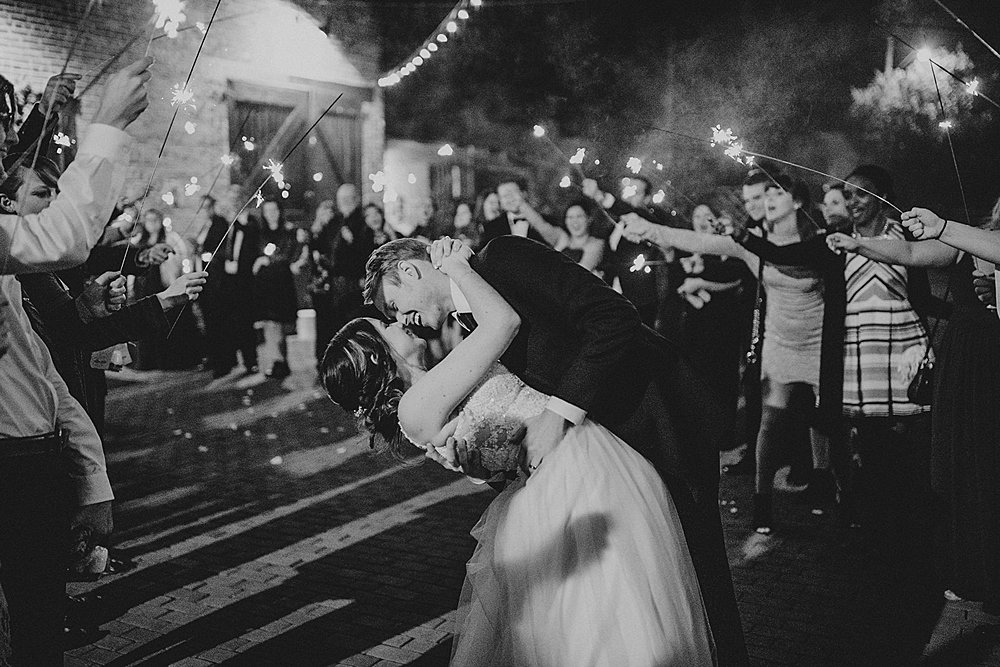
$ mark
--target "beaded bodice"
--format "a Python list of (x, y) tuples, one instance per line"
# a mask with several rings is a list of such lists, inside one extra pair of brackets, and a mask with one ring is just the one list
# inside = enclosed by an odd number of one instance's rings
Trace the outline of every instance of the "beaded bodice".
[(470, 449), (479, 450), (483, 467), (495, 471), (516, 470), (521, 444), (521, 432), (527, 420), (542, 413), (546, 407), (548, 396), (528, 386), (518, 377), (497, 362), (459, 407), (455, 438), (466, 440)]

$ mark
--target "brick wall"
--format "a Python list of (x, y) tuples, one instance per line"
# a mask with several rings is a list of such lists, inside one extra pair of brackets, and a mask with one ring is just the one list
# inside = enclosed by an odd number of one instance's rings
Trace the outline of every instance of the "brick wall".
[[(280, 0), (223, 0), (191, 80), (197, 109), (178, 113), (146, 202), (170, 215), (182, 234), (201, 196), (221, 167), (220, 157), (229, 150), (230, 103), (233, 85), (245, 84), (277, 91), (310, 91), (310, 116), (323, 109), (340, 89), (349, 91), (356, 103), (333, 109), (361, 122), (363, 163), (350, 178), (362, 179), (369, 166), (380, 164), (384, 133), (381, 100), (372, 93), (377, 54), (369, 48), (347, 55), (342, 44), (351, 43), (352, 23), (315, 13), (321, 4)], [(61, 69), (87, 2), (77, 0), (0, 0), (0, 71), (19, 88), (26, 84), (39, 91), (48, 77)], [(149, 52), (157, 59), (149, 87), (151, 106), (129, 130), (136, 140), (132, 152), (128, 194), (136, 198), (145, 189), (174, 108), (169, 104), (171, 87), (185, 80), (203, 33), (197, 28), (183, 31), (174, 39), (163, 37), (153, 40)], [(148, 0), (105, 0), (95, 5), (80, 34), (80, 40), (67, 71), (86, 73), (77, 90), (87, 85), (104, 62), (137, 34), (142, 35), (119, 61), (124, 64), (144, 54), (152, 28), (153, 3)], [(211, 0), (187, 1), (185, 26), (208, 21), (215, 4)], [(102, 88), (100, 82), (83, 97), (77, 132), (82, 133), (95, 108)], [(204, 189), (190, 198), (184, 195), (184, 186), (195, 175)], [(228, 170), (223, 170), (213, 194), (224, 194), (229, 187)], [(358, 19), (356, 42), (370, 32), (370, 23)], [(333, 189), (336, 184), (328, 181), (315, 185), (317, 198), (330, 196), (319, 188)], [(161, 194), (169, 190), (176, 196), (173, 209), (161, 201)], [(186, 122), (195, 123), (194, 134), (185, 132)]]

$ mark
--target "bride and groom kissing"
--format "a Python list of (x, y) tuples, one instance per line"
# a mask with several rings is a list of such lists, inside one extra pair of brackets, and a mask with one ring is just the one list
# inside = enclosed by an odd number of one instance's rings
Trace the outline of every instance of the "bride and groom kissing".
[[(747, 657), (725, 549), (718, 506), (718, 425), (709, 391), (674, 345), (642, 324), (633, 305), (590, 272), (545, 245), (514, 236), (496, 238), (475, 256), (461, 241), (400, 239), (377, 248), (368, 260), (365, 296), (387, 319), (353, 319), (332, 339), (322, 363), (323, 384), (334, 403), (356, 414), (375, 442), (407, 455), (419, 447), (441, 464), (504, 487), (472, 531), (479, 543), (469, 563), (455, 624), (452, 665), (743, 665)], [(439, 364), (425, 368), (426, 344), (413, 329), (439, 329), (452, 314), (469, 334)]]

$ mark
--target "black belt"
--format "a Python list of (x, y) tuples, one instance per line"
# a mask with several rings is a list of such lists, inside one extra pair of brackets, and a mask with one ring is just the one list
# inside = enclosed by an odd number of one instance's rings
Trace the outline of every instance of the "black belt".
[(47, 434), (17, 438), (0, 438), (0, 459), (5, 459), (52, 454), (59, 453), (64, 447), (66, 443), (66, 435), (60, 428), (55, 431)]

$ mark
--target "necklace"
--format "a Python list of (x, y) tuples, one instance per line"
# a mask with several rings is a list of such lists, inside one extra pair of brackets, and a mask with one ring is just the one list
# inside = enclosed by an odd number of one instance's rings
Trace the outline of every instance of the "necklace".
[[(876, 234), (871, 235), (869, 238), (877, 238), (884, 235), (887, 231), (890, 223), (890, 219), (885, 216), (883, 225), (881, 230)], [(858, 230), (857, 224), (852, 222), (852, 228), (853, 230), (852, 237), (856, 239), (864, 237)]]

